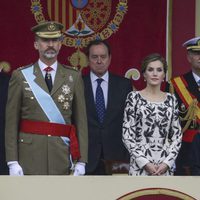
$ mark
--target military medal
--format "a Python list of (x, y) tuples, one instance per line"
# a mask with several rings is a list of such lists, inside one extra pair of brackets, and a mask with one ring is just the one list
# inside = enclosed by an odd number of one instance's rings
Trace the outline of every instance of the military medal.
[(65, 99), (64, 95), (62, 94), (61, 93), (58, 97), (58, 101), (59, 103), (63, 103)]
[(67, 84), (62, 86), (62, 91), (65, 95), (70, 93), (71, 92), (70, 88)]
[(69, 107), (69, 102), (64, 102), (63, 107), (64, 110), (67, 110)]
[[(58, 96), (58, 102), (62, 104), (63, 109), (66, 110), (70, 107), (70, 101), (72, 101), (73, 97), (72, 93), (71, 92), (71, 88), (66, 84), (61, 87), (62, 91), (63, 92), (59, 95)], [(73, 79), (71, 75), (72, 80), (73, 82)]]

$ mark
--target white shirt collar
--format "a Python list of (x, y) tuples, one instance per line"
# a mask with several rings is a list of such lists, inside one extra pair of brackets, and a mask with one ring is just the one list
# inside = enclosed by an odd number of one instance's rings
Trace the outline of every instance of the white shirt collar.
[[(93, 82), (95, 82), (99, 77), (95, 75), (92, 71), (90, 71), (90, 75), (92, 83)], [(101, 78), (106, 82), (108, 83), (109, 75), (108, 70)]]
[[(38, 62), (38, 64), (42, 72), (47, 66), (47, 65), (39, 59)], [(57, 69), (57, 61), (56, 61), (50, 66), (48, 67), (52, 67), (55, 72)]]
[(198, 83), (199, 80), (200, 82), (200, 77), (196, 74), (193, 72), (192, 73), (194, 78), (197, 83)]

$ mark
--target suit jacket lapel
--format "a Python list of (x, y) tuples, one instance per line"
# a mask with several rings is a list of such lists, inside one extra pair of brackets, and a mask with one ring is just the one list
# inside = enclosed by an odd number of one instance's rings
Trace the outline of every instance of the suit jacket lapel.
[(34, 66), (33, 73), (35, 76), (35, 80), (34, 81), (44, 90), (48, 93), (49, 93), (49, 90), (48, 89), (42, 73), (39, 67), (38, 63), (35, 63)]
[(102, 123), (106, 123), (109, 122), (109, 119), (112, 114), (113, 101), (113, 97), (116, 97), (115, 92), (115, 88), (117, 88), (117, 82), (115, 82), (112, 76), (113, 75), (109, 73), (108, 91), (108, 99), (106, 111), (104, 119), (104, 122)]
[(98, 122), (98, 119), (96, 109), (94, 98), (92, 87), (91, 78), (90, 80), (90, 75), (88, 75), (84, 77), (85, 85), (85, 93), (88, 109), (90, 110), (90, 114), (89, 116), (94, 119)]

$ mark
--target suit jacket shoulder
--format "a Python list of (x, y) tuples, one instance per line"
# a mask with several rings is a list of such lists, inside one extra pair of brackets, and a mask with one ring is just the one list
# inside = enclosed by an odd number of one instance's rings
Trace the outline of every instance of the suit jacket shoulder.
[(109, 74), (109, 81), (111, 81), (111, 82), (116, 84), (117, 85), (124, 85), (122, 86), (128, 90), (132, 91), (133, 89), (132, 83), (131, 80), (125, 77), (120, 76), (110, 73)]
[(130, 83), (130, 79), (129, 79), (125, 77), (121, 76), (111, 73), (109, 73), (109, 76), (117, 80), (125, 81), (129, 81)]

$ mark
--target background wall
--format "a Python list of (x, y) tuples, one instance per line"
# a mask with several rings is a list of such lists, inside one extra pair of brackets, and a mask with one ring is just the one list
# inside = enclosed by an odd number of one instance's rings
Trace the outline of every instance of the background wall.
[(198, 0), (196, 0), (196, 24), (195, 22), (196, 28), (196, 36), (200, 36), (200, 1)]
[(179, 75), (183, 73), (184, 73), (190, 69), (190, 67), (186, 59), (186, 52), (185, 48), (182, 47), (182, 44), (186, 41), (194, 37), (195, 37), (195, 19), (196, 15), (195, 14), (195, 10), (196, 2), (198, 2), (198, 0), (197, 1), (193, 0), (181, 0), (183, 1), (177, 0), (172, 0), (173, 4), (172, 17), (172, 53), (171, 51), (172, 59), (172, 75), (175, 76)]
[[(124, 76), (135, 77), (133, 83), (137, 89), (141, 89), (144, 85), (143, 79), (142, 75), (135, 70), (136, 68), (140, 73), (140, 64), (142, 59), (148, 54), (157, 52), (166, 57), (167, 47), (169, 43), (171, 47), (169, 54), (169, 67), (171, 71), (170, 77), (178, 75), (187, 71), (190, 69), (185, 54), (185, 50), (182, 46), (183, 42), (195, 36), (196, 29), (196, 35), (199, 28), (199, 11), (195, 12), (200, 6), (199, 0), (126, 0), (112, 1), (111, 14), (106, 24), (99, 32), (106, 29), (116, 13), (120, 2), (127, 5), (127, 11), (121, 19), (122, 21), (117, 30), (112, 33), (107, 39), (111, 45), (113, 56), (112, 63), (110, 70), (115, 73)], [(41, 6), (38, 10), (41, 10), (46, 20), (50, 19), (47, 6), (47, 2), (54, 2), (54, 4), (62, 2), (71, 2), (68, 0), (22, 0), (20, 1), (2, 1), (0, 9), (1, 39), (0, 66), (10, 65), (11, 71), (19, 67), (33, 63), (37, 60), (38, 55), (33, 46), (34, 37), (30, 30), (31, 27), (37, 24), (33, 14), (32, 5), (40, 2)], [(59, 61), (70, 66), (69, 58), (77, 50), (77, 46), (71, 47), (63, 45), (59, 57)], [(88, 68), (84, 68), (83, 73), (87, 73)], [(171, 16), (167, 25), (168, 16), (168, 12)], [(169, 33), (166, 29), (171, 27)], [(168, 4), (172, 5), (167, 9)], [(198, 20), (195, 21), (196, 16)]]

